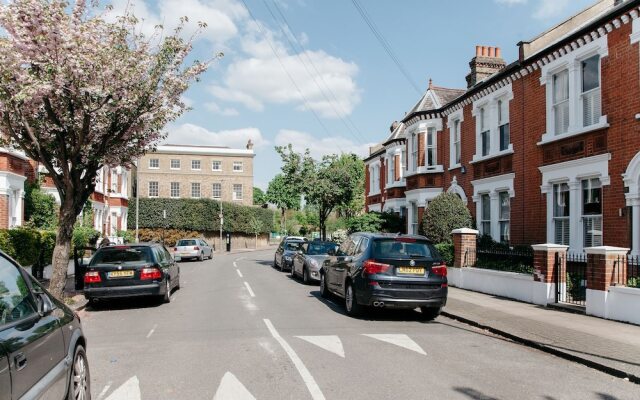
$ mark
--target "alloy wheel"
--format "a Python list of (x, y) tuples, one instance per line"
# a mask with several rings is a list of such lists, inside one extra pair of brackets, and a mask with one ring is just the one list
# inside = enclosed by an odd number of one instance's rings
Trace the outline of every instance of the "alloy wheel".
[(86, 360), (83, 353), (79, 352), (76, 356), (73, 368), (73, 399), (78, 400), (83, 400), (87, 399), (87, 371)]
[(347, 311), (350, 312), (351, 312), (353, 305), (353, 290), (350, 284), (347, 287), (345, 299)]

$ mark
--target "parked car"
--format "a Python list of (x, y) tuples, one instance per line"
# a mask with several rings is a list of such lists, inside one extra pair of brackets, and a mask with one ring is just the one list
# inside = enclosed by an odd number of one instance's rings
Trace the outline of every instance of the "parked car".
[(294, 238), (285, 238), (280, 244), (276, 250), (274, 257), (274, 261), (273, 265), (282, 271), (290, 269), (293, 261), (293, 257), (301, 247), (305, 242), (306, 244), (306, 239)]
[(142, 296), (154, 296), (161, 297), (165, 303), (171, 302), (171, 290), (180, 288), (180, 268), (163, 245), (155, 243), (112, 246), (101, 248), (94, 254), (87, 268), (84, 278), (84, 295), (92, 303), (99, 299)]
[(86, 353), (86, 341), (78, 315), (46, 291), (38, 282), (13, 260), (0, 251), (0, 399), (91, 399), (89, 366)]
[(367, 233), (357, 233), (351, 235), (345, 240), (336, 253), (325, 262), (321, 271), (320, 293), (324, 297), (334, 294), (344, 298), (347, 315), (356, 315), (363, 311), (364, 307), (370, 306), (384, 308), (420, 308), (425, 319), (430, 320), (438, 316), (447, 299), (447, 271), (445, 263), (433, 245), (426, 237), (417, 235), (399, 235)]
[(335, 242), (325, 241), (311, 241), (302, 245), (300, 250), (293, 256), (293, 266), (291, 270), (292, 277), (301, 276), (304, 284), (308, 284), (312, 282), (319, 282), (320, 278), (320, 270), (325, 260), (329, 257), (329, 253), (333, 253), (337, 250), (338, 246)]
[(195, 238), (189, 239), (183, 239), (179, 240), (174, 248), (174, 254), (179, 256), (181, 260), (184, 259), (196, 259), (203, 261), (205, 258), (212, 259), (213, 255), (213, 248), (207, 244), (204, 240)]

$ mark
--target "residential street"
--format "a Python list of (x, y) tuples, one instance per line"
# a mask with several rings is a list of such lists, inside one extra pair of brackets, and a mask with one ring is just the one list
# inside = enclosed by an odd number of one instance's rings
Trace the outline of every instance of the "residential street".
[(345, 316), (340, 300), (326, 301), (320, 298), (317, 286), (306, 286), (272, 267), (273, 249), (239, 254), (217, 255), (210, 261), (181, 263), (181, 289), (174, 293), (170, 304), (136, 300), (109, 303), (96, 310), (89, 307), (80, 313), (87, 338), (93, 398), (98, 400), (171, 399), (479, 399), (638, 399), (639, 386), (585, 367), (502, 339), (441, 316), (433, 322), (421, 322), (419, 312), (376, 312), (361, 320)]

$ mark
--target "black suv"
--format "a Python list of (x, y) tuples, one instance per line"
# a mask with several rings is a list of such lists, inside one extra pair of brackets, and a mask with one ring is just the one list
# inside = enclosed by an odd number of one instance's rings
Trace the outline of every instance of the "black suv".
[(89, 369), (85, 350), (86, 344), (79, 317), (70, 309), (52, 296), (30, 275), (12, 259), (0, 251), (0, 399), (91, 399)]
[(383, 308), (420, 308), (425, 319), (430, 320), (438, 316), (447, 299), (447, 271), (445, 263), (431, 242), (425, 236), (411, 235), (400, 235), (365, 233), (356, 233), (349, 236), (335, 253), (325, 262), (321, 271), (320, 293), (325, 298), (332, 293), (345, 298), (347, 315), (358, 315), (366, 305)]
[(307, 241), (305, 238), (295, 237), (285, 237), (281, 242), (275, 252), (273, 266), (282, 271), (291, 270), (293, 266), (293, 258)]
[(154, 243), (141, 243), (139, 244), (109, 246), (100, 248), (92, 257), (84, 276), (84, 295), (92, 304), (98, 299), (144, 296), (155, 296), (167, 303), (171, 301), (171, 290), (180, 288), (180, 268), (167, 250), (162, 244)]

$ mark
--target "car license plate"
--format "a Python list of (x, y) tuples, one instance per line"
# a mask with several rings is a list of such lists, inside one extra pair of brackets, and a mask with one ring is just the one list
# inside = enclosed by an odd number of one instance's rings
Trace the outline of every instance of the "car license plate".
[(108, 273), (108, 278), (120, 278), (133, 277), (134, 275), (134, 271), (132, 270), (125, 270), (123, 271), (112, 271)]
[(422, 267), (398, 267), (397, 272), (400, 274), (423, 275), (424, 275), (424, 268)]

